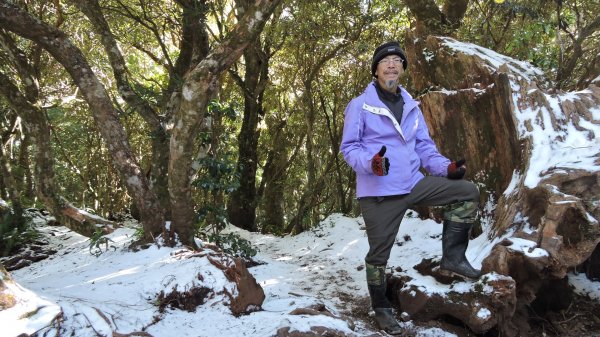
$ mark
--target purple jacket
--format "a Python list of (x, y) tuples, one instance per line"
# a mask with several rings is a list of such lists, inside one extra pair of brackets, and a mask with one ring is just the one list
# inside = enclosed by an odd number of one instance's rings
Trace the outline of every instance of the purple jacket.
[[(393, 115), (385, 105), (378, 97), (374, 83), (370, 83), (362, 94), (351, 101), (346, 108), (342, 141), (340, 149), (346, 161), (357, 174), (356, 197), (397, 195), (409, 193), (412, 189), (424, 176), (418, 169), (422, 166), (433, 176), (446, 176), (450, 160), (440, 154), (431, 138), (422, 113), (418, 107), (418, 103), (401, 87), (404, 104), (401, 124), (399, 125)], [(381, 148), (384, 144), (387, 148), (385, 155), (390, 161), (389, 175), (384, 176), (378, 176), (373, 173), (371, 167), (371, 159)]]

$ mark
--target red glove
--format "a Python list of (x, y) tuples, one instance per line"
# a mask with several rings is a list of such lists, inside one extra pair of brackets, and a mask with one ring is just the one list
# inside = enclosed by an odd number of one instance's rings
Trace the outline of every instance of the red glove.
[(389, 160), (384, 155), (386, 151), (386, 146), (384, 145), (381, 149), (372, 159), (372, 160), (371, 164), (373, 173), (378, 176), (383, 176), (387, 175), (389, 170), (390, 164)]
[(450, 179), (454, 179), (458, 180), (463, 178), (466, 172), (466, 166), (462, 166), (466, 163), (466, 159), (459, 159), (461, 160), (451, 162), (448, 166), (447, 171), (447, 177)]

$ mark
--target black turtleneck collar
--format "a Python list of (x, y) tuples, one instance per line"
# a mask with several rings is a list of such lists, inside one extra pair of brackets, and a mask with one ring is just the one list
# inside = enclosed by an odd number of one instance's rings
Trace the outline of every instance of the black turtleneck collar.
[(375, 80), (376, 81), (374, 81), (378, 96), (379, 96), (382, 101), (388, 101), (393, 103), (397, 103), (400, 100), (402, 100), (402, 97), (400, 87), (396, 87), (396, 93), (393, 93), (384, 89), (380, 86), (379, 82)]
[(379, 83), (376, 80), (375, 83), (376, 91), (380, 100), (385, 104), (392, 113), (398, 122), (401, 123), (403, 111), (404, 101), (402, 97), (400, 87), (397, 87), (396, 93), (392, 93), (380, 87)]

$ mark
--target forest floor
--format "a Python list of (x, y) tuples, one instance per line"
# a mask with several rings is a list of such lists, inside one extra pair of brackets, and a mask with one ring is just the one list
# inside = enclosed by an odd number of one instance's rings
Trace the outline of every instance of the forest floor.
[[(520, 336), (574, 337), (595, 337), (600, 336), (600, 303), (596, 300), (591, 299), (587, 296), (574, 294), (571, 303), (567, 309), (556, 311), (537, 312), (530, 307), (528, 311), (530, 328), (529, 334), (520, 334)], [(494, 329), (484, 334), (477, 334), (473, 332), (461, 322), (450, 317), (434, 320), (413, 322), (421, 328), (437, 328), (460, 337), (495, 337), (503, 335)], [(369, 314), (370, 301), (366, 296), (361, 298), (347, 298), (349, 310), (344, 314), (365, 321), (375, 330), (375, 322)], [(414, 335), (420, 335), (416, 331)]]
[[(295, 306), (322, 303), (335, 314), (347, 317), (357, 325), (348, 336), (386, 336), (375, 327), (365, 283), (362, 261), (367, 244), (361, 219), (334, 215), (324, 221), (318, 228), (294, 237), (279, 237), (246, 232), (231, 227), (226, 230), (248, 239), (259, 252), (254, 258), (258, 265), (248, 268), (263, 288), (267, 297), (263, 306), (264, 312), (254, 318), (248, 316), (234, 325), (251, 328), (238, 336), (268, 336), (260, 331), (276, 331), (277, 323), (267, 329), (264, 319), (285, 321), (293, 327), (299, 323), (289, 316), (282, 317), (282, 312), (288, 312)], [(123, 270), (138, 268), (148, 269), (164, 262), (153, 255), (142, 255), (121, 250), (108, 250), (100, 257), (90, 256), (89, 241), (61, 227), (53, 227), (45, 233), (53, 233), (50, 239), (41, 238), (35, 243), (22, 248), (20, 253), (0, 260), (10, 270), (16, 281), (40, 295), (61, 293), (62, 289), (71, 289), (70, 299), (52, 298), (66, 311), (65, 316), (69, 318), (73, 298), (77, 298), (77, 303), (89, 302), (90, 308), (112, 314), (129, 308), (121, 306), (113, 307), (108, 303), (94, 303), (103, 292), (115, 290), (115, 285), (123, 286), (129, 283), (126, 279), (118, 279)], [(546, 297), (544, 303), (535, 302), (525, 310), (530, 331), (519, 331), (519, 336), (600, 336), (600, 302), (585, 295), (569, 292)], [(439, 226), (433, 222), (425, 222), (409, 217), (404, 225), (404, 231), (399, 234), (400, 241), (391, 262), (396, 265), (412, 266), (426, 256), (434, 256), (439, 248), (435, 244), (439, 239)], [(449, 316), (429, 321), (410, 321), (403, 323), (407, 336), (442, 337), (501, 336), (499, 332), (493, 329), (484, 334), (475, 334), (459, 321)], [(152, 271), (154, 279), (163, 281), (165, 275), (184, 282), (191, 268), (208, 268), (187, 264)], [(174, 321), (177, 316), (163, 319), (164, 323), (149, 326), (147, 331), (160, 337), (168, 327), (167, 321)], [(137, 276), (128, 295), (114, 295), (118, 300), (147, 287)], [(127, 246), (122, 233), (112, 237), (114, 245)], [(190, 316), (191, 336), (197, 331), (197, 316)], [(213, 319), (234, 320), (230, 314), (219, 312)], [(49, 264), (66, 263), (55, 276)], [(141, 260), (132, 265), (120, 265), (120, 260)], [(106, 280), (115, 280), (110, 289), (102, 287)], [(122, 329), (130, 322), (114, 323)], [(213, 313), (203, 312), (209, 321)], [(97, 325), (91, 335), (101, 330)], [(202, 336), (212, 336), (209, 329)], [(64, 274), (65, 269), (77, 272)]]

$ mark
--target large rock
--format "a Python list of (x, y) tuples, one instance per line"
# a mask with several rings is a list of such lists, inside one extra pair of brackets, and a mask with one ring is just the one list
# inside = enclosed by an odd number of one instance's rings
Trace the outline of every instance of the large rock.
[[(587, 90), (570, 93), (557, 92), (546, 88), (542, 72), (529, 65), (472, 44), (461, 43), (450, 38), (431, 36), (420, 38), (409, 34), (406, 40), (406, 52), (411, 65), (411, 84), (421, 93), (421, 108), (440, 151), (452, 158), (466, 157), (469, 169), (467, 178), (480, 183), (483, 199), (498, 203), (492, 215), (494, 222), (489, 238), (505, 237), (483, 262), (483, 272), (494, 272), (511, 277), (516, 283), (516, 313), (512, 320), (514, 324), (505, 324), (499, 328), (507, 335), (515, 335), (517, 331), (526, 328), (525, 308), (535, 299), (545, 295), (539, 288), (553, 282), (563, 282), (567, 271), (587, 261), (595, 250), (600, 240), (599, 220), (600, 216), (600, 143), (597, 136), (600, 130), (597, 112), (600, 107), (600, 89), (592, 84)], [(471, 327), (468, 315), (462, 315), (461, 320)], [(435, 312), (441, 310), (432, 305), (427, 309)]]
[[(495, 327), (504, 330), (502, 327), (510, 321), (514, 313), (517, 301), (515, 281), (511, 277), (490, 273), (483, 276), (475, 282), (458, 280), (451, 281), (448, 287), (439, 287), (437, 291), (423, 285), (416, 284), (406, 277), (398, 277), (393, 275), (388, 279), (389, 288), (393, 289), (392, 300), (399, 305), (401, 311), (408, 313), (411, 319), (419, 321), (425, 321), (444, 318), (450, 316), (461, 321), (476, 333), (483, 333)], [(439, 279), (435, 269), (431, 275), (443, 283), (445, 280)]]

